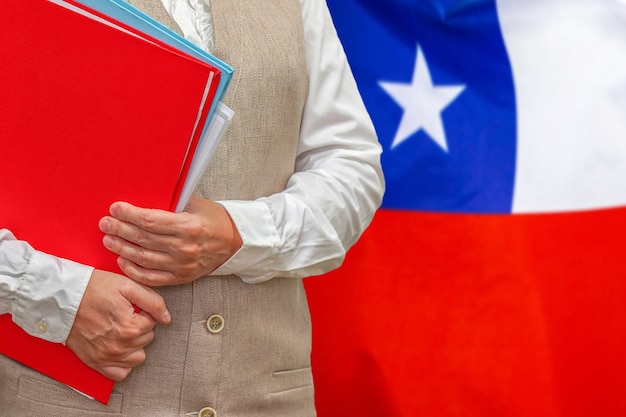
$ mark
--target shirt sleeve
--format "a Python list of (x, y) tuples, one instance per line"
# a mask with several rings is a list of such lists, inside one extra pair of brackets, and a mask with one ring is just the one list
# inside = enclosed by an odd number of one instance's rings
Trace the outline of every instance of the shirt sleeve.
[(253, 201), (219, 201), (229, 213), (241, 234), (243, 242), (242, 248), (212, 275), (235, 274), (248, 283), (262, 282), (278, 275), (284, 277), (301, 277), (321, 274), (340, 266), (348, 249), (355, 243), (372, 219), (376, 209), (380, 206), (384, 189), (384, 179), (380, 163), (381, 150), (372, 123), (364, 106), (325, 2), (317, 0), (302, 0), (306, 55), (310, 81), (310, 87), (302, 122), (295, 173), (289, 180), (285, 191)]
[(53, 342), (62, 343), (66, 341), (74, 321), (75, 316), (94, 268), (37, 251), (26, 242), (17, 240), (12, 233), (5, 229), (0, 229), (0, 314), (10, 313), (15, 323), (31, 335)]

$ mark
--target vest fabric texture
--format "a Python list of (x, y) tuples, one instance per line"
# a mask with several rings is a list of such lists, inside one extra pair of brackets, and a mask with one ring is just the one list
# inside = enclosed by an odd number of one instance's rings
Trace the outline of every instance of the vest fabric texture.
[[(275, 278), (260, 284), (245, 284), (236, 276), (202, 278), (190, 284), (156, 289), (164, 296), (173, 318), (171, 325), (156, 327), (156, 340), (146, 348), (147, 360), (122, 382), (117, 383), (108, 407), (97, 403), (52, 380), (1, 356), (0, 361), (0, 417), (29, 417), (40, 415), (51, 417), (117, 416), (122, 417), (179, 417), (195, 415), (205, 407), (212, 407), (219, 417), (315, 417), (312, 376), (310, 367), (311, 327), (306, 296), (300, 279)], [(215, 54), (236, 69), (224, 102), (235, 111), (234, 120), (198, 189), (199, 196), (215, 200), (248, 200), (282, 191), (294, 169), (300, 122), (308, 89), (300, 0), (212, 0), (211, 5), (215, 30)], [(130, 2), (175, 30), (180, 31), (158, 0), (134, 0)], [(209, 331), (206, 320), (216, 316), (223, 319), (223, 329)]]

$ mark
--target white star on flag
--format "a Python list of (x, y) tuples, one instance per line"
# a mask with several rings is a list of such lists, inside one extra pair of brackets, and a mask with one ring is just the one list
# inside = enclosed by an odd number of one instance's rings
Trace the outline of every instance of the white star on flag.
[(433, 85), (427, 62), (418, 44), (413, 78), (410, 84), (403, 83), (380, 81), (379, 85), (397, 102), (404, 112), (395, 137), (390, 148), (395, 147), (406, 140), (412, 135), (422, 129), (430, 136), (432, 140), (446, 152), (448, 151), (447, 141), (441, 116), (441, 112), (464, 90), (465, 85), (438, 86)]

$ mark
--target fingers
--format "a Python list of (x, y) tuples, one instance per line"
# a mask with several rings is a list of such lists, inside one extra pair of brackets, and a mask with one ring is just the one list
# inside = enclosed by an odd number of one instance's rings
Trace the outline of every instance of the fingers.
[(177, 215), (166, 211), (140, 208), (127, 203), (118, 202), (113, 204), (110, 209), (113, 217), (109, 216), (102, 218), (99, 223), (100, 230), (105, 233), (103, 244), (109, 250), (123, 258), (127, 259), (144, 268), (151, 269), (161, 269), (160, 266), (173, 264), (173, 260), (170, 251), (172, 247), (176, 247), (178, 240), (176, 235), (179, 231), (180, 219)]
[(215, 202), (193, 197), (188, 205), (186, 213), (171, 213), (166, 211), (140, 208), (127, 203), (118, 202), (113, 204), (110, 210), (112, 215), (100, 219), (100, 230), (105, 233), (103, 240), (104, 247), (119, 255), (118, 264), (127, 276), (145, 285), (151, 286), (183, 284), (199, 278), (213, 271), (234, 255), (243, 246), (243, 241), (233, 220), (223, 206)]
[(170, 285), (177, 283), (177, 277), (172, 272), (155, 269), (147, 269), (127, 259), (120, 257), (118, 260), (118, 264), (123, 273), (128, 277), (144, 285), (151, 287)]
[[(143, 313), (147, 313), (149, 317), (162, 324), (168, 324), (171, 320), (171, 316), (166, 306), (163, 298), (154, 290), (138, 283), (129, 280), (126, 286), (120, 288), (120, 293), (133, 305), (135, 305), (141, 309)], [(146, 315), (140, 313), (139, 316), (148, 319)]]
[(95, 367), (93, 368), (105, 376), (114, 381), (119, 382), (125, 379), (129, 375), (133, 368), (131, 367), (107, 366), (103, 367)]
[(89, 361), (96, 366), (100, 367), (105, 366), (130, 367), (134, 367), (144, 362), (146, 358), (144, 348), (154, 340), (154, 332), (151, 331), (133, 340), (113, 339), (101, 339), (98, 344), (92, 347), (92, 351), (89, 356)]
[[(120, 380), (126, 377), (132, 368), (144, 362), (146, 358), (144, 348), (154, 340), (155, 334), (154, 329), (158, 322), (165, 324), (170, 322), (171, 318), (163, 299), (157, 292), (126, 277), (106, 271), (95, 270), (84, 294), (66, 344), (86, 364), (114, 380)], [(133, 304), (141, 309), (138, 313), (134, 311)]]
[[(171, 263), (172, 261), (171, 255), (165, 252), (154, 249), (162, 244), (149, 244), (150, 248), (139, 246), (119, 237), (107, 234), (103, 238), (103, 244), (107, 249), (123, 258), (131, 260), (133, 262), (146, 268), (156, 268), (160, 265)], [(118, 233), (111, 228), (105, 227), (112, 233)], [(156, 240), (161, 240), (157, 238)]]
[[(153, 228), (149, 230), (128, 222), (122, 221), (113, 217), (108, 216), (101, 219), (99, 223), (100, 230), (106, 234), (104, 241), (105, 246), (110, 250), (121, 255), (123, 249), (130, 249), (131, 251), (125, 253), (130, 254), (139, 249), (146, 248), (160, 252), (166, 252), (175, 238), (168, 228), (168, 233), (160, 234), (155, 231), (158, 227)], [(127, 248), (124, 246), (135, 246)]]
[(107, 377), (118, 382), (123, 380), (129, 375), (133, 368), (145, 362), (146, 358), (145, 350), (141, 349), (130, 354), (126, 359), (126, 361), (122, 362), (96, 366), (93, 368), (95, 369)]
[(133, 224), (139, 228), (156, 234), (165, 235), (171, 235), (175, 234), (178, 221), (177, 214), (164, 210), (140, 208), (128, 203), (122, 202), (116, 202), (110, 206), (110, 212), (113, 217), (127, 223)]
[[(128, 332), (122, 336), (125, 340), (126, 347), (130, 350), (134, 349), (135, 350), (141, 349), (145, 347), (153, 341), (155, 337), (155, 333), (153, 330), (156, 324), (156, 322), (146, 313), (140, 311), (139, 315), (144, 315), (146, 320), (151, 325), (143, 328), (139, 327), (135, 330)], [(120, 355), (120, 359), (126, 363), (129, 352), (125, 352)]]

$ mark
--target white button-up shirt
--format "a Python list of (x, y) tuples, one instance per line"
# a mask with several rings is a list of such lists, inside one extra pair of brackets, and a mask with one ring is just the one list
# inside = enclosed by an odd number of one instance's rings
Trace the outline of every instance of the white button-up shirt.
[[(306, 57), (310, 80), (310, 88), (303, 117), (295, 172), (283, 192), (251, 201), (220, 201), (235, 222), (243, 241), (242, 248), (211, 275), (235, 274), (249, 284), (265, 281), (275, 276), (300, 277), (322, 274), (340, 265), (348, 248), (353, 245), (371, 220), (382, 199), (384, 181), (380, 164), (380, 148), (370, 119), (364, 107), (324, 0), (301, 0), (304, 24)], [(55, 342), (64, 342), (68, 336), (76, 313), (93, 268), (37, 251), (25, 242), (17, 240), (8, 230), (0, 230), (0, 313), (10, 313), (17, 324), (31, 334)], [(187, 38), (210, 51), (212, 43), (212, 30), (209, 10), (202, 0), (161, 0)]]

